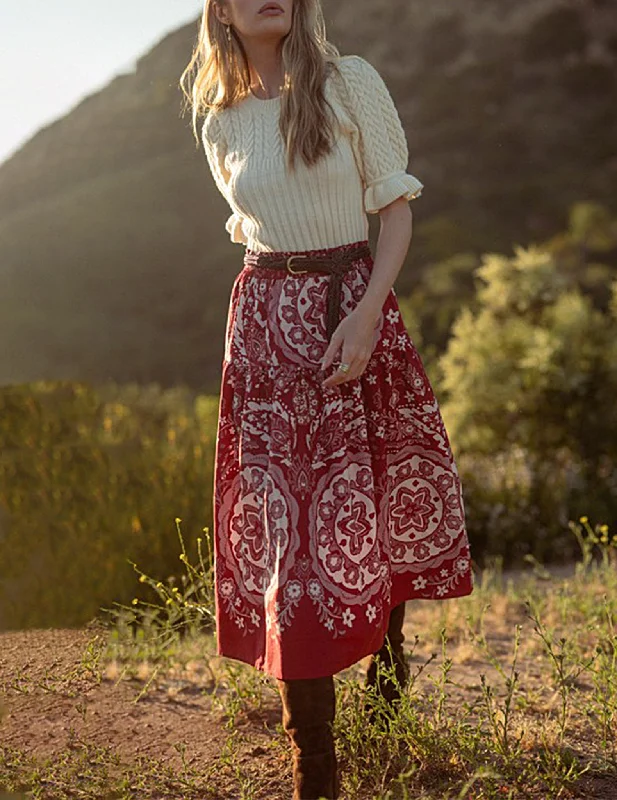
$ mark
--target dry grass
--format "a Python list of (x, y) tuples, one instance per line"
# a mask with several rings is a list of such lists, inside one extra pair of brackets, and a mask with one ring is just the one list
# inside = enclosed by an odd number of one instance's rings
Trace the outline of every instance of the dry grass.
[[(617, 794), (617, 664), (615, 543), (604, 528), (584, 522), (571, 526), (582, 548), (582, 559), (568, 568), (550, 571), (537, 564), (527, 572), (506, 574), (498, 561), (478, 576), (473, 594), (458, 600), (409, 602), (405, 627), (412, 679), (396, 712), (383, 705), (372, 723), (364, 709), (363, 662), (337, 675), (337, 745), (345, 800), (485, 800), (531, 798), (614, 798)], [(290, 796), (290, 753), (280, 723), (280, 704), (273, 681), (248, 666), (214, 656), (213, 637), (182, 625), (184, 598), (155, 582), (163, 596), (156, 625), (153, 606), (121, 609), (113, 626), (96, 624), (78, 631), (34, 631), (1, 635), (0, 686), (3, 690), (0, 756), (0, 788), (34, 798), (232, 798), (282, 800)], [(139, 612), (150, 614), (149, 624)]]

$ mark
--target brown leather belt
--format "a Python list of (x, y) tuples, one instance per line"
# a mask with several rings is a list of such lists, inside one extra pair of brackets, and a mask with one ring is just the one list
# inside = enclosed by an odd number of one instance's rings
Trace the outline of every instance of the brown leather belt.
[(253, 252), (245, 251), (244, 262), (245, 266), (262, 267), (273, 269), (285, 270), (292, 275), (313, 272), (325, 272), (331, 275), (328, 286), (327, 301), (326, 336), (329, 341), (339, 322), (343, 275), (352, 268), (354, 262), (372, 256), (369, 245), (363, 242), (353, 247), (348, 247), (344, 250), (333, 249), (331, 254), (325, 255), (313, 255), (309, 253), (297, 253), (287, 256), (282, 256), (276, 253), (268, 252)]

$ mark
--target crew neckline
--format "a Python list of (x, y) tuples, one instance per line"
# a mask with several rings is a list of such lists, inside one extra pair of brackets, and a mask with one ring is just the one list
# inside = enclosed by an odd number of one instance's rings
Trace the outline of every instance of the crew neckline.
[(260, 98), (256, 95), (254, 93), (251, 88), (250, 90), (249, 88), (250, 96), (253, 98), (257, 101), (263, 103), (269, 103), (280, 99), (281, 98), (281, 94), (274, 96), (276, 97), (268, 98)]

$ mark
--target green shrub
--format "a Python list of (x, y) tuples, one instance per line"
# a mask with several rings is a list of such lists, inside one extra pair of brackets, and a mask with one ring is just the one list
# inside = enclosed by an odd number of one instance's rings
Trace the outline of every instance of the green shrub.
[(440, 390), (448, 399), (442, 406), (447, 430), (459, 451), (471, 529), (482, 550), (506, 552), (512, 557), (528, 549), (544, 559), (554, 547), (559, 552), (558, 541), (569, 519), (578, 517), (587, 508), (610, 520), (617, 494), (617, 406), (613, 400), (617, 392), (617, 280), (613, 284), (612, 304), (606, 311), (598, 310), (566, 273), (558, 268), (555, 257), (548, 251), (534, 246), (527, 249), (518, 246), (512, 259), (495, 253), (486, 255), (476, 273), (482, 283), (473, 309), (464, 307), (454, 323), (447, 349), (440, 361), (442, 378)]
[(4, 529), (0, 543), (0, 629), (81, 625), (97, 614), (102, 604), (131, 601), (135, 593), (135, 574), (128, 561), (136, 562), (152, 575), (173, 575), (179, 567), (175, 518), (182, 518), (189, 556), (194, 560), (198, 534), (211, 527), (213, 463), (218, 405), (215, 397), (196, 397), (184, 389), (162, 391), (157, 385), (119, 387), (112, 384), (96, 389), (88, 385), (63, 382), (43, 382), (0, 389), (0, 506), (4, 511)]

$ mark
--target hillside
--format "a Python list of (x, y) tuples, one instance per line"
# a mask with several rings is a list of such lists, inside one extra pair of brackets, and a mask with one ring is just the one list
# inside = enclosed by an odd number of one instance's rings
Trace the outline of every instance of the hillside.
[[(0, 167), (0, 338), (10, 344), (0, 366), (0, 381), (4, 384), (42, 378), (157, 381), (166, 386), (180, 381), (200, 390), (217, 391), (229, 289), (241, 265), (242, 248), (231, 243), (222, 225), (229, 211), (211, 181), (202, 151), (196, 148), (188, 115), (181, 117), (182, 96), (176, 82), (189, 58), (198, 23), (172, 32), (138, 62), (135, 72), (120, 76), (39, 132)], [(411, 291), (418, 276), (435, 261), (459, 252), (511, 251), (512, 244), (540, 240), (563, 228), (568, 207), (577, 200), (596, 200), (615, 210), (617, 118), (617, 16), (608, 0), (558, 2), (554, 0), (466, 0), (455, 7), (445, 0), (424, 3), (395, 0), (342, 4), (326, 0), (329, 37), (343, 53), (356, 52), (368, 58), (383, 73), (400, 110), (410, 143), (410, 169), (426, 184), (422, 199), (414, 204), (414, 239), (406, 267), (396, 283), (399, 292)]]

